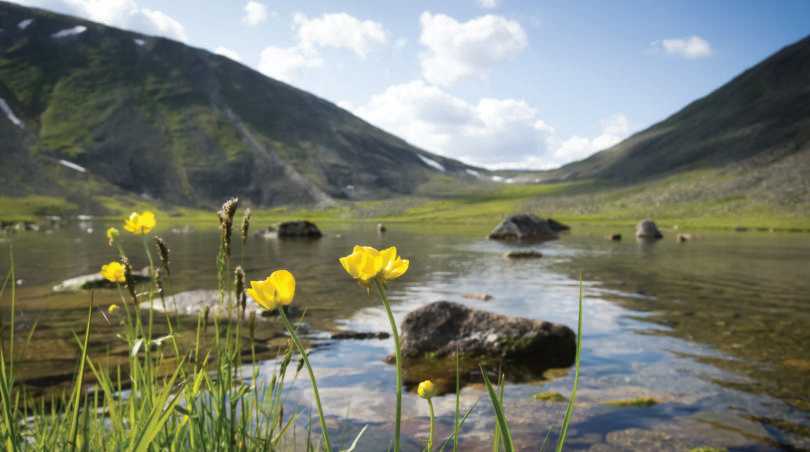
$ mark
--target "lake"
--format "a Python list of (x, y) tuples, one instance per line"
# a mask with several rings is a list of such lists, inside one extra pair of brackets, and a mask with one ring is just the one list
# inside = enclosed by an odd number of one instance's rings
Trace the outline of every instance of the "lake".
[[(687, 450), (701, 446), (725, 447), (730, 450), (810, 450), (810, 235), (786, 233), (679, 230), (704, 237), (677, 244), (675, 231), (664, 230), (664, 240), (637, 243), (630, 228), (573, 226), (571, 233), (551, 242), (523, 244), (490, 241), (480, 227), (389, 224), (387, 233), (378, 234), (374, 224), (326, 224), (323, 238), (314, 241), (249, 238), (247, 247), (234, 246), (232, 267), (241, 263), (249, 279), (262, 280), (276, 269), (289, 269), (298, 281), (294, 305), (307, 310), (301, 330), (315, 350), (310, 355), (330, 424), (339, 431), (349, 407), (349, 437), (369, 423), (358, 450), (384, 450), (393, 433), (395, 368), (381, 360), (393, 350), (393, 340), (330, 340), (330, 333), (345, 330), (368, 332), (389, 331), (387, 318), (377, 295), (368, 296), (344, 271), (337, 260), (359, 244), (382, 248), (395, 245), (402, 257), (411, 260), (408, 272), (386, 292), (399, 324), (406, 313), (432, 301), (448, 300), (497, 313), (558, 322), (576, 328), (580, 273), (584, 296), (583, 352), (576, 404), (566, 443), (568, 450)], [(90, 293), (56, 294), (50, 288), (63, 279), (94, 272), (118, 256), (107, 244), (105, 228), (121, 224), (66, 223), (52, 232), (21, 232), (0, 239), (0, 272), (8, 274), (11, 244), (15, 269), (18, 336), (40, 322), (21, 369), (32, 385), (46, 388), (69, 379), (78, 349), (70, 331), (83, 331)], [(504, 407), (517, 449), (537, 449), (558, 414), (564, 411), (567, 403), (532, 399), (532, 394), (549, 391), (569, 396), (573, 385), (572, 367), (506, 382)], [(155, 230), (171, 248), (171, 290), (215, 289), (218, 230), (212, 229), (184, 234)], [(485, 389), (474, 380), (461, 389), (462, 411), (481, 400), (462, 428), (461, 450), (491, 450), (494, 419)], [(412, 392), (403, 396), (403, 450), (420, 450), (428, 429), (428, 405)], [(116, 336), (120, 326), (105, 321), (101, 308), (93, 313), (91, 354), (120, 356), (123, 343)], [(455, 394), (436, 396), (437, 439), (451, 433)], [(290, 392), (289, 403), (309, 410), (311, 389), (303, 372)], [(136, 269), (147, 264), (141, 239), (122, 232), (123, 244)], [(278, 320), (263, 320), (257, 327), (257, 342), (271, 343), (284, 335)], [(517, 248), (533, 248), (544, 254), (542, 259), (506, 260), (501, 254)], [(645, 408), (608, 406), (606, 402), (644, 397), (658, 402)], [(96, 290), (93, 303), (104, 307), (119, 300), (116, 290)], [(268, 353), (260, 374), (269, 378), (278, 362)], [(5, 324), (9, 322), (10, 291), (8, 287), (1, 299)], [(465, 294), (491, 294), (489, 301), (466, 298)], [(622, 233), (624, 240), (616, 242), (604, 239), (609, 234)], [(150, 234), (148, 247), (157, 259)]]

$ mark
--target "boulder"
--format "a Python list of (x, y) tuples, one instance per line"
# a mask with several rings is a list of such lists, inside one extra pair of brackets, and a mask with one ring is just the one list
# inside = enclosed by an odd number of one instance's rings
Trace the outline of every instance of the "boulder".
[(322, 234), (315, 224), (309, 221), (306, 220), (302, 221), (293, 221), (281, 223), (278, 227), (277, 231), (277, 235), (279, 238), (286, 237), (297, 237), (318, 238), (322, 237)]
[(517, 214), (509, 217), (496, 227), (489, 235), (489, 239), (508, 240), (554, 240), (559, 238), (557, 232), (550, 227), (548, 220), (540, 218), (533, 214)]
[(617, 234), (613, 234), (606, 236), (607, 241), (608, 240), (615, 241), (621, 241), (622, 237), (620, 233), (615, 233)]
[[(235, 298), (227, 297), (224, 302), (220, 303), (219, 290), (207, 290), (202, 289), (178, 293), (173, 296), (165, 298), (165, 305), (158, 294), (151, 305), (154, 310), (196, 317), (208, 307), (210, 314), (222, 318), (227, 317), (229, 308), (233, 316), (241, 315), (241, 311), (235, 304)], [(246, 317), (255, 312), (257, 318), (277, 316), (277, 310), (266, 310), (255, 302), (251, 297), (247, 296), (245, 313)], [(297, 316), (301, 314), (301, 310), (289, 305), (285, 307), (285, 313), (291, 316)], [(147, 309), (151, 306), (147, 300), (140, 304), (142, 309)]]
[[(106, 279), (99, 273), (92, 273), (68, 279), (52, 287), (53, 292), (73, 292), (83, 290), (103, 288), (115, 289), (116, 284)], [(136, 283), (148, 282), (152, 279), (149, 275), (149, 267), (133, 272), (133, 276)], [(124, 283), (121, 283), (123, 288)]]
[(458, 303), (439, 301), (422, 307), (406, 315), (401, 326), (401, 353), (408, 358), (431, 357), (435, 359), (453, 355), (457, 352), (466, 359), (481, 359), (494, 358), (500, 360), (530, 362), (540, 367), (565, 367), (573, 364), (576, 352), (576, 335), (569, 327), (551, 322), (500, 315), (467, 307)]
[(654, 221), (650, 220), (642, 220), (636, 227), (636, 231), (635, 233), (637, 238), (648, 239), (659, 239), (663, 237), (663, 236), (656, 226)]
[(571, 229), (570, 226), (561, 223), (551, 218), (548, 218), (547, 221), (550, 228), (555, 231), (568, 231)]

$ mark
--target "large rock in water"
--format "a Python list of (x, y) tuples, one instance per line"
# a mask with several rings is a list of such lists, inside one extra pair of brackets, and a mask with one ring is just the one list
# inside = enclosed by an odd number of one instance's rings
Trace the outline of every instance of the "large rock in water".
[(278, 237), (297, 237), (318, 238), (322, 237), (322, 234), (315, 224), (309, 221), (303, 220), (305, 221), (293, 221), (281, 223), (278, 227), (277, 234)]
[(636, 227), (636, 237), (644, 239), (659, 239), (663, 237), (663, 236), (656, 226), (654, 221), (650, 220), (642, 220)]
[(489, 239), (510, 240), (553, 240), (559, 238), (558, 234), (549, 224), (548, 220), (540, 218), (533, 214), (516, 214), (509, 217), (496, 227), (489, 235)]
[(563, 367), (573, 365), (576, 353), (576, 336), (573, 330), (564, 325), (538, 320), (506, 316), (469, 308), (461, 304), (444, 301), (438, 301), (422, 307), (406, 315), (401, 326), (401, 350), (404, 357), (417, 358), (428, 356), (439, 358), (458, 353), (466, 358), (475, 359), (495, 358), (513, 361), (530, 361), (543, 367)]
[[(51, 288), (55, 292), (73, 292), (82, 290), (86, 290), (104, 288), (112, 289), (116, 288), (116, 283), (109, 281), (99, 273), (90, 274), (79, 276), (65, 280)], [(149, 268), (148, 267), (138, 271), (133, 271), (134, 282), (139, 283), (147, 282), (151, 280)], [(121, 287), (125, 286), (123, 282)]]

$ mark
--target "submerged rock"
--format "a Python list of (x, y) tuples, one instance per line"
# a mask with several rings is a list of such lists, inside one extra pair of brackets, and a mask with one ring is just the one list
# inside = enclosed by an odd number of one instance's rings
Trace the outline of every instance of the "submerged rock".
[(524, 258), (541, 258), (544, 256), (541, 252), (531, 249), (527, 250), (514, 250), (503, 254), (502, 257), (505, 258), (519, 258), (517, 259)]
[(648, 239), (659, 239), (663, 237), (661, 233), (653, 220), (642, 220), (636, 227), (636, 231), (635, 233), (637, 238)]
[(545, 221), (547, 221), (550, 228), (555, 231), (568, 231), (571, 229), (570, 226), (566, 225), (555, 220), (551, 218), (549, 218)]
[(469, 308), (461, 304), (444, 301), (438, 301), (422, 307), (407, 314), (402, 323), (401, 348), (404, 357), (421, 357), (425, 356), (442, 357), (458, 353), (468, 358), (500, 358), (508, 360), (530, 360), (536, 363), (542, 362), (548, 367), (570, 366), (574, 361), (576, 350), (576, 336), (568, 326), (540, 320), (506, 316)]
[[(68, 279), (52, 287), (53, 292), (73, 292), (82, 290), (86, 290), (102, 288), (107, 288), (112, 289), (116, 288), (116, 284), (106, 279), (99, 273), (92, 273)], [(152, 279), (149, 275), (149, 268), (145, 268), (140, 271), (133, 272), (133, 276), (136, 283), (148, 282)]]
[(559, 238), (558, 234), (551, 226), (548, 220), (540, 218), (533, 214), (516, 214), (509, 217), (496, 227), (489, 235), (489, 239), (508, 240), (554, 240)]

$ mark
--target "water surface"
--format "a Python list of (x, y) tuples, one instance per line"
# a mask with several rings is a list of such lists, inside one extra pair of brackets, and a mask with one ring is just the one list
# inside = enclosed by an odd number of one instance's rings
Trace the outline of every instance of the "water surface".
[[(448, 300), (499, 313), (541, 319), (576, 326), (580, 273), (584, 292), (583, 356), (577, 402), (566, 445), (573, 450), (687, 450), (700, 446), (726, 447), (730, 450), (810, 449), (810, 314), (808, 310), (810, 236), (753, 232), (688, 231), (705, 237), (677, 244), (674, 231), (664, 231), (665, 239), (654, 242), (608, 241), (603, 236), (618, 232), (632, 238), (632, 230), (578, 227), (557, 241), (534, 244), (513, 244), (488, 241), (478, 228), (437, 228), (426, 225), (390, 225), (387, 233), (379, 235), (374, 225), (355, 224), (324, 227), (325, 236), (317, 241), (249, 239), (246, 249), (234, 246), (233, 266), (241, 263), (250, 279), (262, 279), (278, 268), (290, 269), (297, 279), (296, 305), (307, 309), (303, 333), (316, 348), (311, 358), (331, 424), (338, 430), (350, 403), (350, 431), (372, 426), (360, 443), (364, 450), (376, 450), (392, 436), (395, 369), (381, 360), (393, 351), (393, 340), (328, 340), (330, 331), (388, 331), (387, 318), (376, 295), (370, 296), (345, 273), (337, 261), (359, 243), (380, 248), (395, 246), (412, 265), (401, 281), (389, 285), (388, 295), (398, 322), (410, 311), (435, 300)], [(82, 331), (90, 294), (52, 294), (50, 287), (65, 278), (94, 272), (117, 255), (106, 243), (104, 224), (71, 224), (51, 233), (20, 233), (0, 241), (5, 255), (13, 244), (17, 300), (16, 327), (23, 332), (37, 318), (39, 325), (23, 366), (36, 381), (51, 382), (70, 375), (77, 349), (70, 330)], [(568, 396), (573, 385), (573, 369), (558, 369), (507, 384), (504, 405), (517, 448), (537, 447), (565, 403), (533, 400), (532, 394), (549, 390)], [(216, 289), (217, 230), (184, 234), (156, 230), (171, 247), (171, 290)], [(481, 400), (462, 430), (462, 450), (490, 449), (494, 422), (485, 391), (475, 382), (461, 389), (462, 410)], [(426, 403), (412, 393), (404, 398), (406, 449), (420, 450), (428, 427)], [(98, 354), (126, 354), (115, 335), (119, 327), (105, 321), (99, 309), (94, 315), (91, 348)], [(449, 393), (434, 400), (439, 420), (438, 437), (451, 432), (455, 396)], [(147, 265), (141, 238), (125, 236), (124, 245), (135, 267)], [(659, 403), (651, 408), (608, 407), (604, 402), (648, 396)], [(505, 260), (500, 255), (515, 248), (535, 248), (545, 255), (541, 260)], [(289, 400), (308, 408), (310, 390), (304, 374), (299, 376)], [(284, 334), (278, 321), (267, 320), (258, 329), (259, 340), (270, 342)], [(97, 290), (93, 301), (103, 307), (119, 300), (115, 290)], [(261, 373), (269, 379), (277, 362), (267, 355)], [(8, 288), (1, 299), (7, 326), (10, 297)], [(474, 292), (493, 296), (486, 302), (464, 297)], [(10, 263), (3, 257), (0, 269), (6, 275)]]

